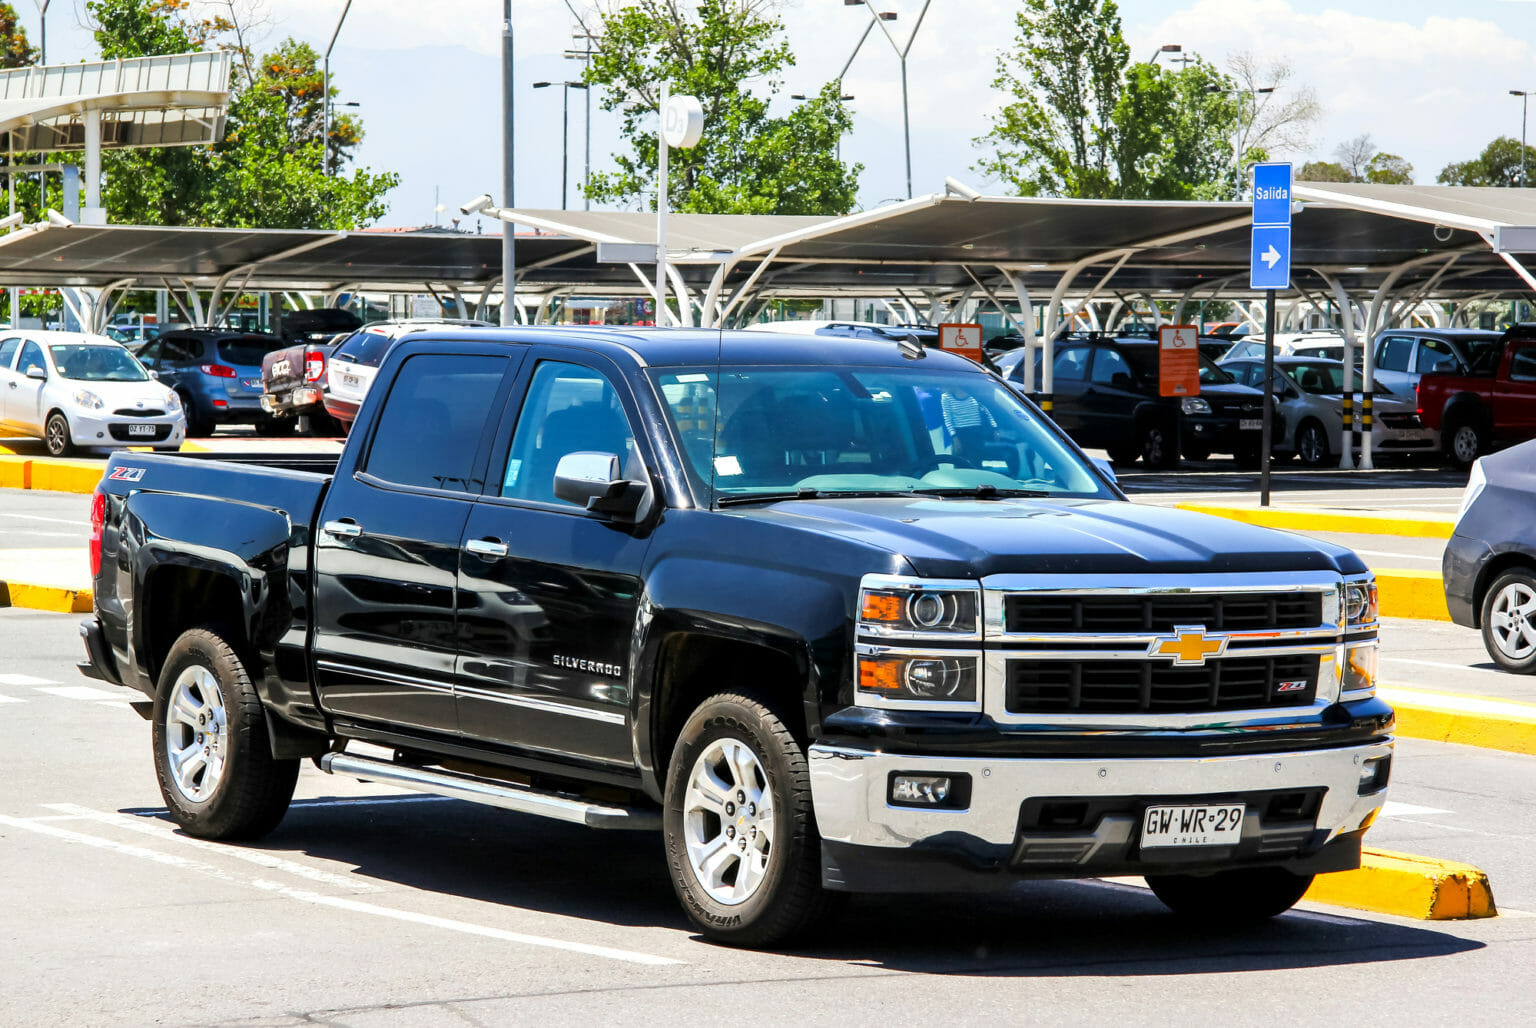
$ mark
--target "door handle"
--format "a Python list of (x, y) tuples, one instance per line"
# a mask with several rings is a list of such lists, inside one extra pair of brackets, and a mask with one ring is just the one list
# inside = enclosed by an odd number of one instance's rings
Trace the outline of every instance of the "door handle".
[(506, 543), (493, 539), (487, 538), (471, 540), (465, 544), (465, 549), (470, 553), (483, 558), (489, 559), (506, 557), (508, 553), (508, 547)]
[(340, 538), (356, 538), (362, 535), (362, 527), (353, 522), (345, 519), (341, 520), (328, 521), (323, 524), (323, 531), (330, 535)]

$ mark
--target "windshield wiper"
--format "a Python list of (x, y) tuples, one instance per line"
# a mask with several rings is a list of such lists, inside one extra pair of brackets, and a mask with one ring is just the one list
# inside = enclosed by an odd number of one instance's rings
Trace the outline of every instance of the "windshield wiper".
[(974, 486), (918, 488), (910, 491), (915, 494), (945, 498), (954, 497), (963, 497), (987, 499), (1008, 497), (1047, 498), (1051, 496), (1052, 492), (1040, 490), (999, 488), (988, 483)]
[(815, 488), (802, 488), (797, 490), (780, 492), (734, 495), (716, 499), (716, 505), (720, 507), (739, 505), (750, 503), (771, 502), (793, 500), (816, 499), (822, 494)]

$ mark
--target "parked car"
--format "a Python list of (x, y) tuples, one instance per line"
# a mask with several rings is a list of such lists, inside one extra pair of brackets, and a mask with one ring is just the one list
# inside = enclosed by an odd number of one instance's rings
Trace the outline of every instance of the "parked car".
[(209, 436), (219, 425), (235, 423), (253, 424), (260, 434), (275, 435), (290, 431), (294, 423), (272, 417), (262, 409), (262, 360), (267, 353), (282, 346), (282, 340), (274, 335), (204, 328), (166, 331), (140, 348), (137, 357), (178, 394), (185, 409), (189, 436)]
[(1467, 372), (1427, 372), (1417, 382), (1417, 406), (1424, 423), (1440, 430), (1445, 454), (1457, 466), (1466, 467), (1496, 444), (1519, 441), (1536, 437), (1536, 325), (1513, 326), (1496, 345), (1479, 349), (1474, 364)]
[(327, 358), (325, 384), (322, 400), (326, 413), (339, 422), (343, 433), (348, 431), (383, 359), (398, 338), (411, 332), (437, 328), (480, 328), (493, 327), (490, 323), (476, 320), (432, 319), (405, 319), (372, 323), (355, 332), (337, 345)]
[(160, 333), (160, 327), (154, 324), (145, 324), (141, 325), (107, 325), (103, 333), (112, 340), (132, 348), (147, 342)]
[(333, 308), (291, 312), (282, 319), (281, 334), (291, 346), (267, 353), (262, 362), (263, 394), (261, 400), (262, 408), (275, 418), (286, 419), (308, 435), (335, 435), (341, 431), (341, 425), (325, 411), (324, 394), (327, 387), (326, 365), (330, 354), (346, 337), (362, 325), (362, 320), (354, 312)]
[(155, 380), (123, 345), (103, 336), (58, 332), (22, 332), (0, 337), (0, 429), (42, 439), (50, 456), (65, 457), (78, 448), (107, 449), (143, 445), (165, 450), (177, 450), (187, 436), (183, 407), (175, 392)]
[[(1153, 340), (1078, 340), (1068, 337), (1055, 348), (1052, 417), (1080, 446), (1104, 448), (1116, 463), (1130, 463), (1139, 457), (1150, 467), (1176, 467), (1181, 454), (1200, 461), (1215, 453), (1233, 454), (1244, 463), (1257, 462), (1262, 444), (1262, 393), (1236, 382), (1232, 376), (1202, 355), (1200, 359), (1200, 396), (1168, 397), (1159, 396), (1159, 351)], [(1023, 383), (1023, 353), (1005, 355), (1004, 377), (1015, 384)]]
[(1453, 533), (1442, 557), (1443, 588), (1450, 617), (1457, 624), (1480, 629), (1489, 656), (1503, 669), (1524, 674), (1536, 673), (1536, 521), (1530, 514), (1536, 507), (1536, 441), (1529, 441), (1475, 461)]
[[(1276, 404), (1287, 431), (1273, 441), (1273, 451), (1280, 456), (1295, 454), (1308, 466), (1324, 466), (1336, 461), (1344, 449), (1343, 392), (1343, 365), (1342, 361), (1308, 357), (1278, 357), (1274, 359)], [(1439, 433), (1421, 424), (1415, 402), (1378, 385), (1372, 393), (1373, 419), (1373, 449), (1385, 452), (1438, 452)], [(1261, 357), (1222, 361), (1219, 365), (1241, 383), (1262, 391), (1264, 362)], [(1351, 431), (1358, 431), (1362, 425), (1361, 392), (1355, 391)]]
[[(1277, 335), (1276, 356), (1322, 357), (1342, 361), (1346, 344), (1342, 336), (1333, 332), (1309, 332), (1303, 333)], [(1262, 338), (1245, 338), (1231, 345), (1229, 349), (1217, 359), (1221, 361), (1245, 358), (1263, 358), (1267, 342)], [(1356, 365), (1363, 364), (1363, 348), (1357, 346)]]
[(1374, 344), (1374, 381), (1387, 386), (1399, 395), (1411, 396), (1422, 374), (1433, 372), (1469, 375), (1481, 359), (1496, 348), (1502, 336), (1500, 332), (1474, 329), (1392, 329), (1379, 333)]

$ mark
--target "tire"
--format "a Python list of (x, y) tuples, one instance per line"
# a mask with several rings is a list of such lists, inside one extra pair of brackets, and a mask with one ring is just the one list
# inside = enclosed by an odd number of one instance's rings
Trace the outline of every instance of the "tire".
[(1276, 866), (1230, 870), (1209, 875), (1146, 875), (1146, 881), (1158, 898), (1172, 911), (1181, 917), (1212, 925), (1237, 924), (1271, 918), (1287, 911), (1302, 897), (1313, 881), (1313, 875), (1298, 875)]
[(1211, 454), (1210, 450), (1201, 446), (1192, 446), (1186, 445), (1183, 449), (1182, 456), (1186, 459), (1196, 461), (1203, 461), (1208, 459)]
[(1302, 463), (1308, 467), (1322, 467), (1329, 464), (1331, 455), (1326, 431), (1322, 424), (1314, 420), (1309, 420), (1299, 425), (1295, 439), (1295, 450)]
[(50, 414), (45, 423), (44, 438), (44, 445), (49, 456), (57, 458), (67, 457), (76, 452), (67, 418), (63, 413), (56, 411)]
[(340, 423), (328, 414), (321, 412), (298, 416), (297, 430), (300, 434), (311, 437), (334, 437), (342, 434)]
[(255, 424), (255, 432), (262, 437), (275, 438), (286, 437), (293, 434), (297, 420), (293, 417), (265, 417), (258, 420)]
[(188, 393), (178, 389), (177, 393), (181, 401), (186, 419), (186, 434), (188, 438), (195, 437), (204, 437), (212, 435), (215, 427), (211, 419), (198, 413), (197, 409)]
[(1469, 468), (1477, 458), (1487, 452), (1488, 446), (1487, 432), (1479, 425), (1471, 420), (1462, 420), (1448, 425), (1442, 437), (1445, 455), (1454, 466), (1462, 469)]
[(707, 939), (734, 946), (765, 947), (788, 944), (805, 935), (829, 913), (832, 898), (820, 887), (820, 841), (815, 822), (805, 752), (771, 702), (748, 691), (716, 694), (702, 703), (684, 724), (670, 762), (663, 819), (665, 845), (674, 888), (686, 913)]
[(1536, 674), (1536, 574), (1530, 568), (1516, 568), (1502, 573), (1495, 579), (1483, 600), (1481, 611), (1481, 630), (1485, 647), (1493, 661), (1506, 670), (1521, 674)]
[(1126, 465), (1133, 464), (1139, 456), (1139, 451), (1133, 446), (1117, 446), (1106, 448), (1106, 452), (1113, 463)]
[(283, 819), (295, 788), (299, 761), (273, 759), (263, 709), (240, 657), (216, 628), (196, 628), (183, 633), (170, 649), (159, 679), (152, 712), (154, 763), (162, 795), (174, 820), (193, 837), (218, 840), (255, 840), (268, 834)]
[(1142, 425), (1137, 434), (1137, 448), (1143, 462), (1149, 468), (1166, 469), (1176, 467), (1178, 463), (1178, 453), (1173, 431), (1167, 423), (1159, 421), (1149, 421)]

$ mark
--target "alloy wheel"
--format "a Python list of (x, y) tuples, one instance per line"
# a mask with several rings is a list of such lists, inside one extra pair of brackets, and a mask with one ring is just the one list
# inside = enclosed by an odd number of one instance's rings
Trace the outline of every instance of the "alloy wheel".
[(753, 750), (739, 739), (723, 738), (713, 741), (699, 756), (691, 770), (683, 804), (684, 839), (692, 873), (711, 898), (722, 905), (735, 906), (751, 898), (763, 883), (773, 843), (774, 827), (773, 799), (767, 775)]
[(175, 681), (165, 713), (166, 725), (165, 746), (174, 784), (183, 797), (194, 803), (206, 802), (213, 794), (223, 777), (228, 750), (228, 724), (223, 695), (215, 676), (205, 667), (194, 665), (184, 669)]

